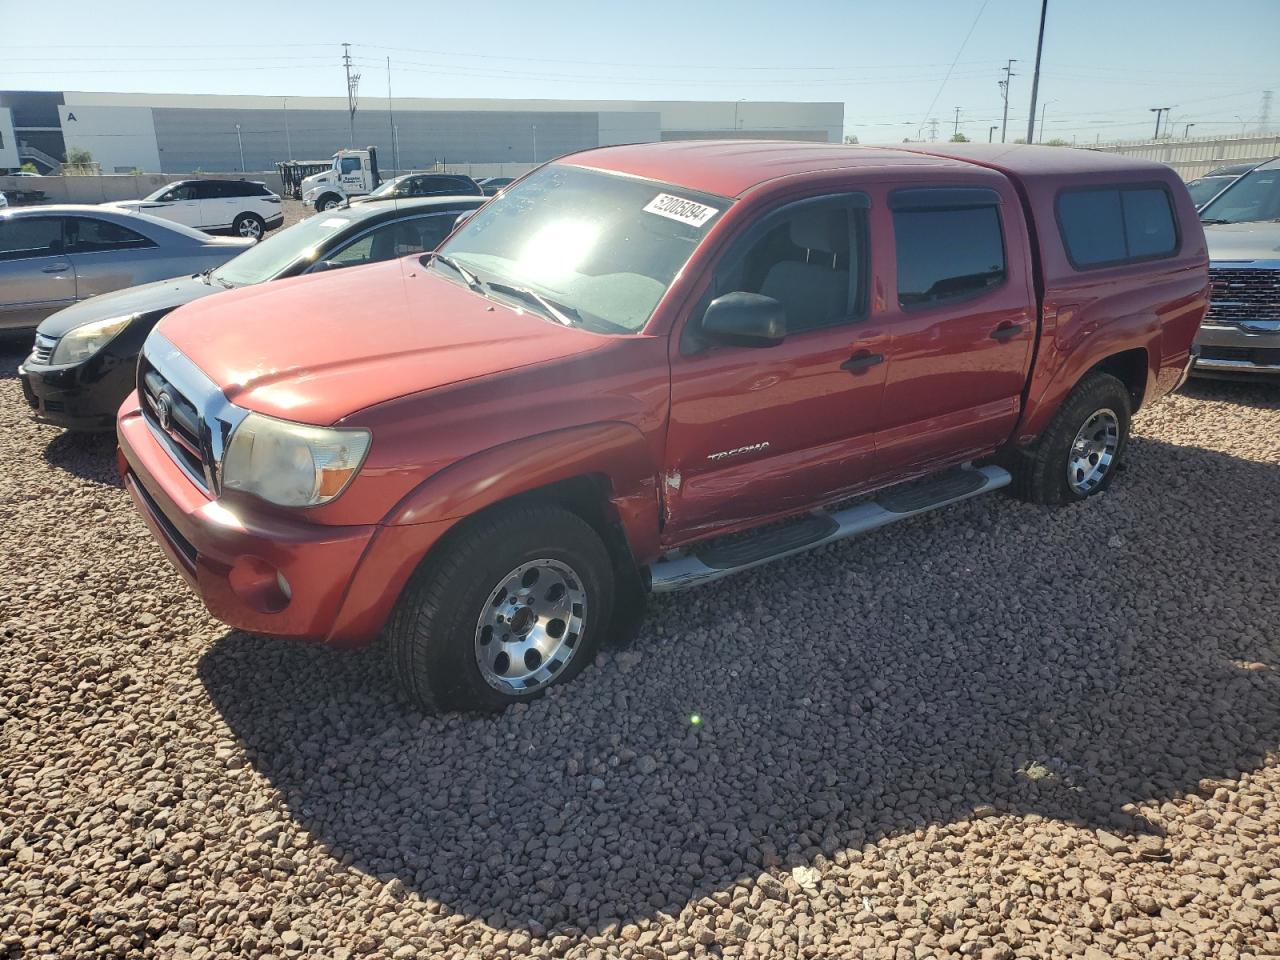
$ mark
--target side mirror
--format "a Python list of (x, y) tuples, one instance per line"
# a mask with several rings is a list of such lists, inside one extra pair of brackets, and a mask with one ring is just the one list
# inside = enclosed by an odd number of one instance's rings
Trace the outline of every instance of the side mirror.
[(760, 294), (745, 292), (731, 292), (718, 297), (710, 303), (703, 316), (701, 330), (705, 338), (715, 343), (753, 347), (775, 346), (783, 341), (787, 333), (785, 308), (778, 300)]
[(453, 229), (456, 229), (461, 226), (474, 215), (475, 210), (469, 210), (471, 211), (466, 211), (458, 215), (454, 222)]
[(307, 269), (306, 273), (318, 273), (342, 268), (347, 265), (340, 262), (329, 260), (322, 260), (315, 263)]

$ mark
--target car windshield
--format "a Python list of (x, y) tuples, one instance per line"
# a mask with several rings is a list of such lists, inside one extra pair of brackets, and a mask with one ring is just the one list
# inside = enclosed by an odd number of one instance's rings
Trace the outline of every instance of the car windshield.
[(1236, 179), (1234, 176), (1215, 176), (1211, 177), (1205, 177), (1192, 182), (1187, 185), (1194, 204), (1198, 207), (1206, 203), (1225, 187)]
[(1201, 218), (1206, 221), (1228, 223), (1273, 220), (1280, 218), (1280, 161), (1272, 161), (1244, 175), (1215, 197), (1201, 211)]
[[(584, 327), (600, 331), (633, 333), (641, 330), (679, 271), (731, 200), (661, 183), (554, 163), (539, 170), (479, 209), (442, 248), (442, 252), (485, 282), (526, 289), (552, 301), (580, 320)], [(460, 278), (455, 270), (446, 275)]]
[(327, 212), (318, 214), (267, 237), (217, 268), (212, 276), (221, 283), (232, 286), (252, 285), (270, 280), (280, 275), (285, 269), (298, 262), (315, 260), (321, 249), (328, 246), (332, 238), (358, 219), (338, 212)]
[(405, 178), (400, 177), (386, 181), (370, 193), (368, 197), (379, 197), (386, 196), (395, 192), (397, 188), (404, 182)]

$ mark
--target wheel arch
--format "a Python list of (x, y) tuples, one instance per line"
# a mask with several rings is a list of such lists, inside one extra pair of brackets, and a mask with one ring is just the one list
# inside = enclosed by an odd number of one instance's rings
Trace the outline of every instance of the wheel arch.
[(1124, 384), (1129, 393), (1131, 401), (1131, 412), (1136, 413), (1144, 403), (1150, 379), (1151, 360), (1149, 352), (1146, 347), (1137, 347), (1112, 354), (1099, 362), (1088, 372), (1098, 371), (1107, 373), (1114, 376)]

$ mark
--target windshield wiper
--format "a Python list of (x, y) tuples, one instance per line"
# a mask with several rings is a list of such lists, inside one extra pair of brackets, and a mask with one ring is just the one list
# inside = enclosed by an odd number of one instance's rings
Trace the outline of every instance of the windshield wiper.
[(565, 326), (578, 326), (583, 322), (580, 313), (575, 309), (566, 305), (558, 304), (529, 288), (516, 286), (492, 280), (489, 284), (489, 290), (516, 296), (537, 305), (550, 317)]
[(470, 289), (477, 292), (482, 291), (483, 285), (477, 275), (461, 265), (450, 256), (434, 252), (429, 255), (431, 259), (453, 269), (462, 277)]
[(1226, 219), (1218, 218), (1203, 218), (1199, 221), (1203, 224), (1215, 225), (1227, 224), (1233, 222)]

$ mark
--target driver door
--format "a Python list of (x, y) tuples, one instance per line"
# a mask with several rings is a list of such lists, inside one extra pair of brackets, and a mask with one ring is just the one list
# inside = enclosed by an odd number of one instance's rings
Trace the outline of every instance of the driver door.
[(201, 223), (201, 212), (195, 184), (191, 183), (177, 184), (156, 200), (140, 204), (139, 208), (141, 212), (193, 227), (199, 227)]
[[(734, 243), (716, 269), (712, 287), (692, 311), (671, 347), (671, 409), (667, 443), (669, 466), (662, 486), (666, 515), (663, 542), (673, 545), (711, 534), (718, 528), (753, 523), (853, 492), (871, 477), (885, 371), (885, 333), (868, 311), (869, 239), (866, 195), (849, 193), (795, 202), (765, 215)], [(787, 334), (781, 343), (767, 348), (710, 342), (698, 332), (702, 314), (712, 299), (734, 291), (757, 293), (779, 300), (786, 312)]]

